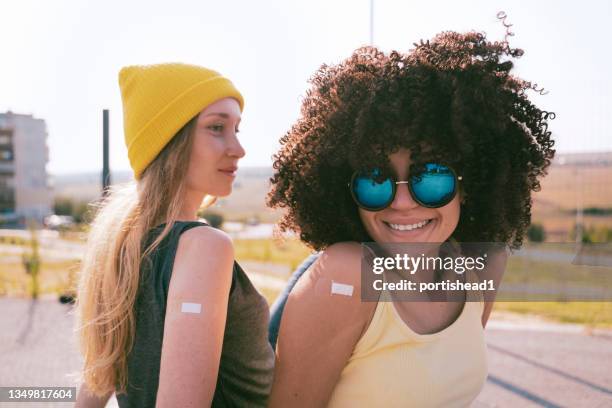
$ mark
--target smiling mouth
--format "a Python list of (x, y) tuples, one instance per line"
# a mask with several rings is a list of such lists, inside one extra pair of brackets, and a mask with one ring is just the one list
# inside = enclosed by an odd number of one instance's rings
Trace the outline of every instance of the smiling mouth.
[(382, 222), (386, 225), (391, 229), (397, 231), (409, 231), (418, 230), (423, 228), (431, 223), (432, 219), (428, 219), (417, 223), (411, 224), (397, 224), (391, 223), (384, 221)]
[(236, 174), (236, 170), (230, 169), (220, 169), (219, 171), (224, 174), (227, 175), (231, 176), (235, 176)]

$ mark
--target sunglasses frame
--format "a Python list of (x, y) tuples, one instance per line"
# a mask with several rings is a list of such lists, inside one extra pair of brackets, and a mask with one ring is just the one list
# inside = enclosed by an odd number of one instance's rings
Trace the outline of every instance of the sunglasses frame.
[(451, 171), (455, 179), (455, 186), (451, 196), (441, 204), (437, 205), (427, 205), (417, 198), (413, 190), (409, 180), (402, 181), (398, 181), (392, 176), (384, 180), (390, 179), (392, 183), (392, 191), (391, 198), (385, 206), (381, 207), (370, 207), (362, 205), (356, 197), (352, 187), (356, 177), (360, 174), (359, 170), (354, 172), (348, 185), (349, 190), (354, 202), (361, 208), (365, 210), (374, 212), (381, 211), (389, 207), (394, 200), (397, 192), (397, 184), (407, 184), (408, 189), (412, 199), (420, 205), (427, 208), (440, 208), (451, 202), (457, 194), (459, 182), (463, 180), (463, 177), (458, 175), (452, 167), (438, 163), (425, 163), (428, 164), (434, 164), (446, 167)]

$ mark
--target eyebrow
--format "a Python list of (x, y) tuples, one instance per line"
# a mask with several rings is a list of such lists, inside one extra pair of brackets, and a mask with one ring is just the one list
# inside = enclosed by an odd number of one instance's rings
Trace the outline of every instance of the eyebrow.
[(213, 116), (219, 116), (224, 118), (227, 119), (231, 116), (225, 113), (220, 113), (213, 112), (208, 114), (204, 115), (204, 117)]

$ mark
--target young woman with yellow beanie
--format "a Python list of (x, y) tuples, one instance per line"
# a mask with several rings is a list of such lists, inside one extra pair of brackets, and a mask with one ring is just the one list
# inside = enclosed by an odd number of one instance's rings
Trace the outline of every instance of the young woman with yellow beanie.
[(183, 63), (125, 67), (118, 73), (124, 111), (125, 141), (136, 181), (123, 188), (113, 190), (102, 204), (92, 225), (84, 258), (78, 296), (78, 329), (84, 361), (84, 382), (77, 399), (77, 406), (103, 406), (114, 391), (120, 406), (265, 406), (272, 381), (274, 356), (267, 339), (268, 308), (265, 299), (258, 293), (233, 257), (233, 246), (228, 235), (198, 220), (196, 214), (201, 205), (231, 192), (238, 161), (245, 153), (237, 138), (243, 103), (243, 97), (230, 81), (212, 70)]

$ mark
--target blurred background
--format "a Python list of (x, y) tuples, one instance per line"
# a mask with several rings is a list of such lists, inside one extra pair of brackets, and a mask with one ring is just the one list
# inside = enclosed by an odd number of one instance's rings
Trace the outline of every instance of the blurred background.
[[(505, 31), (496, 14), (503, 9), (515, 35), (509, 39), (511, 46), (525, 49), (525, 55), (516, 61), (514, 73), (547, 89), (547, 95), (529, 94), (539, 108), (557, 113), (550, 125), (558, 152), (540, 191), (534, 195), (533, 221), (520, 262), (524, 269), (530, 248), (548, 249), (541, 243), (608, 244), (612, 241), (612, 143), (610, 128), (612, 81), (608, 73), (611, 62), (607, 24), (612, 15), (610, 2), (589, 0), (584, 2), (524, 1), (417, 2), (384, 0), (322, 1), (158, 1), (109, 2), (20, 0), (0, 2), (2, 53), (0, 64), (0, 386), (77, 386), (81, 361), (73, 334), (72, 302), (91, 211), (89, 204), (100, 199), (102, 191), (104, 109), (108, 111), (108, 168), (111, 185), (132, 180), (123, 140), (121, 103), (116, 74), (123, 65), (177, 61), (212, 67), (232, 79), (247, 99), (239, 138), (247, 151), (231, 194), (200, 215), (234, 237), (237, 259), (271, 304), (294, 269), (311, 251), (292, 236), (274, 240), (273, 228), (281, 213), (264, 207), (272, 161), (279, 139), (297, 118), (301, 100), (309, 86), (307, 81), (322, 63), (337, 63), (361, 46), (372, 44), (384, 50), (408, 51), (414, 43), (446, 30), (485, 32), (490, 41), (503, 41)], [(489, 380), (474, 406), (612, 406), (612, 375), (607, 368), (612, 360), (612, 303), (599, 301), (577, 302), (562, 298), (549, 302), (497, 302), (486, 332), (490, 358)], [(562, 270), (562, 262), (540, 260), (532, 274)], [(611, 269), (602, 267), (594, 271), (609, 278)]]

